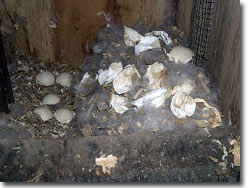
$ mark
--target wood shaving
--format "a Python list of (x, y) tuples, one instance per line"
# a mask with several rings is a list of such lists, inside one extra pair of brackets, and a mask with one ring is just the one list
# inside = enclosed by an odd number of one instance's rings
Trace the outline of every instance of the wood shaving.
[(106, 174), (106, 173), (110, 174), (111, 170), (111, 168), (114, 168), (117, 163), (117, 159), (118, 160), (116, 156), (110, 155), (109, 154), (106, 158), (105, 155), (103, 155), (99, 158), (96, 158), (95, 161), (97, 166), (102, 166), (103, 173)]

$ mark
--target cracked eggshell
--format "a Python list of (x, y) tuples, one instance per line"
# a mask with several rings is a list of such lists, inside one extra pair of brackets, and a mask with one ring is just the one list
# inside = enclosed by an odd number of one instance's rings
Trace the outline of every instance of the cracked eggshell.
[(72, 75), (68, 73), (65, 72), (60, 74), (56, 77), (56, 83), (57, 83), (65, 87), (70, 87), (71, 85), (72, 79)]
[(56, 104), (60, 102), (60, 97), (58, 95), (54, 94), (48, 94), (43, 98), (42, 103), (46, 105), (52, 105)]
[(48, 71), (46, 71), (39, 73), (36, 77), (36, 82), (41, 85), (48, 86), (49, 86), (53, 85), (55, 81), (55, 77), (52, 73)]
[(47, 107), (41, 107), (37, 108), (33, 111), (38, 114), (43, 121), (47, 121), (53, 118), (54, 116), (51, 110)]
[(57, 110), (54, 114), (55, 117), (58, 122), (59, 120), (59, 122), (64, 124), (65, 123), (70, 123), (71, 120), (75, 117), (75, 113), (71, 110), (64, 108)]
[(169, 60), (173, 61), (174, 60), (177, 64), (181, 63), (182, 64), (186, 64), (191, 60), (194, 55), (193, 51), (190, 49), (185, 47), (179, 46), (177, 46), (173, 48), (168, 55), (169, 59)]

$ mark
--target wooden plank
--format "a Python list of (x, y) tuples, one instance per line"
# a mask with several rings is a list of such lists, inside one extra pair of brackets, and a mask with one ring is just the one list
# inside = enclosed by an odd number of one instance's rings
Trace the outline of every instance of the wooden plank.
[(228, 116), (230, 108), (232, 123), (238, 126), (240, 125), (240, 61), (240, 1), (237, 0), (227, 1), (216, 0), (215, 8), (215, 12), (214, 23), (209, 43), (208, 56), (208, 68), (211, 73), (221, 92), (221, 105), (223, 108), (225, 116)]
[[(53, 29), (48, 26), (50, 18), (54, 15), (51, 11), (51, 4), (52, 0), (42, 0), (38, 1), (28, 0), (9, 0), (5, 1), (8, 11), (13, 19), (15, 19), (15, 14), (21, 17), (19, 24), (19, 28), (13, 35), (6, 38), (5, 41), (5, 45), (7, 50), (6, 54), (11, 60), (15, 60), (15, 54), (20, 56), (27, 55), (38, 56), (41, 60), (45, 60), (54, 59), (54, 54), (52, 41), (53, 35)], [(0, 4), (2, 5), (3, 0)]]
[(177, 25), (180, 30), (184, 31), (186, 36), (189, 37), (190, 32), (191, 14), (192, 10), (193, 0), (177, 0), (177, 12), (176, 16), (177, 20)]
[(81, 64), (84, 58), (87, 53), (86, 47), (87, 43), (91, 43), (94, 41), (95, 33), (102, 27), (106, 24), (104, 16), (97, 16), (97, 12), (104, 11), (105, 13), (109, 12), (108, 8), (108, 4), (109, 0), (83, 0), (85, 1), (77, 0), (55, 0), (53, 4), (54, 8), (54, 11), (58, 17), (58, 25), (55, 31), (55, 36), (53, 39), (55, 47), (55, 59), (60, 62), (66, 63), (77, 64)]
[(113, 11), (114, 12), (115, 20), (117, 23), (126, 25), (131, 27), (140, 21), (150, 28), (158, 28), (162, 25), (171, 25), (175, 24), (176, 4), (174, 0), (155, 0), (157, 1), (151, 0), (128, 0), (124, 1), (120, 0), (115, 0)]
[[(14, 61), (14, 55), (25, 56), (29, 55), (38, 57), (44, 61), (50, 60), (64, 63), (81, 64), (86, 54), (86, 47), (87, 43), (93, 43), (95, 34), (98, 30), (106, 24), (103, 16), (97, 16), (96, 14), (101, 11), (108, 12), (117, 23), (131, 26), (138, 22), (141, 19), (145, 19), (148, 26), (156, 28), (162, 24), (171, 23), (175, 18), (175, 0), (129, 0), (125, 1), (117, 0), (69, 0), (42, 0), (38, 1), (26, 0), (8, 0), (6, 3), (9, 11), (14, 18), (14, 13), (16, 13), (22, 17), (22, 21), (18, 30), (13, 35), (6, 38), (5, 43), (6, 49), (8, 49), (6, 53), (8, 57)], [(52, 18), (56, 18), (57, 24), (56, 29), (49, 27), (49, 22)]]
[[(236, 127), (221, 127), (214, 129), (209, 129), (211, 136), (210, 138), (204, 129), (192, 129), (168, 131), (162, 134), (158, 134), (145, 132), (138, 132), (134, 134), (114, 136), (99, 136), (81, 137), (69, 139), (0, 139), (0, 181), (7, 182), (25, 181), (32, 180), (36, 177), (38, 182), (51, 182), (55, 181), (66, 182), (82, 181), (83, 182), (137, 182), (141, 181), (154, 182), (177, 182), (181, 180), (186, 182), (217, 181), (216, 169), (220, 168), (218, 164), (212, 161), (209, 156), (215, 157), (220, 161), (222, 161), (223, 152), (220, 145), (213, 140), (217, 140), (226, 147), (227, 152), (231, 147), (229, 141), (239, 133)], [(102, 167), (96, 166), (95, 159), (103, 154), (117, 156), (117, 163), (115, 167), (111, 169), (111, 174), (103, 174)], [(229, 153), (225, 160), (230, 164), (233, 160), (233, 155)], [(186, 170), (188, 168), (199, 168), (198, 171)], [(228, 164), (228, 169), (234, 170)], [(208, 175), (211, 171), (211, 177)], [(200, 168), (203, 166), (207, 168)]]

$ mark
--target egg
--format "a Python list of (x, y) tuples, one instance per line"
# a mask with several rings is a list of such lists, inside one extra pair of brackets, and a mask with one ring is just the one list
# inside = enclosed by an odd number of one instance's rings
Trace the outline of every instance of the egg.
[(43, 121), (47, 121), (53, 118), (54, 116), (51, 110), (47, 107), (41, 107), (37, 108), (33, 111), (38, 114)]
[(185, 64), (189, 62), (192, 58), (194, 55), (193, 51), (188, 48), (180, 46), (177, 46), (173, 48), (168, 55), (169, 59), (169, 60), (174, 61), (177, 63), (180, 63)]
[(39, 73), (36, 77), (36, 82), (41, 85), (48, 86), (49, 86), (53, 85), (55, 81), (55, 77), (52, 73), (48, 71), (46, 71)]
[(65, 87), (70, 87), (71, 85), (72, 79), (72, 75), (68, 73), (65, 72), (60, 74), (56, 77), (56, 83), (57, 83)]
[(60, 97), (58, 95), (54, 94), (48, 94), (43, 98), (42, 103), (46, 105), (52, 105), (56, 104), (60, 102)]
[(54, 113), (54, 115), (57, 121), (59, 121), (59, 122), (64, 124), (65, 123), (70, 123), (71, 120), (75, 117), (75, 113), (71, 110), (64, 108), (62, 108), (58, 110)]

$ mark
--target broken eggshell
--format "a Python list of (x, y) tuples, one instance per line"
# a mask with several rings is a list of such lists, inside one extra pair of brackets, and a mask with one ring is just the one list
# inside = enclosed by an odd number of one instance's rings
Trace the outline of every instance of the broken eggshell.
[(106, 84), (107, 84), (113, 81), (119, 73), (123, 70), (123, 66), (121, 62), (115, 62), (111, 64), (108, 70), (107, 78), (106, 80)]
[(196, 103), (194, 101), (192, 97), (183, 92), (178, 91), (173, 97), (171, 101), (171, 103), (170, 107), (173, 114), (178, 118), (185, 118), (187, 116), (189, 117), (193, 115), (195, 111), (196, 107)]
[(51, 110), (47, 107), (41, 107), (37, 108), (33, 111), (38, 114), (43, 121), (47, 121), (53, 118), (54, 116)]
[(138, 77), (141, 78), (140, 74), (139, 74), (137, 69), (136, 69), (135, 65), (127, 65), (124, 70), (118, 74), (116, 78), (115, 78), (113, 82), (113, 86), (115, 90), (118, 94), (122, 94), (127, 92), (131, 90), (133, 85), (132, 83), (132, 79), (133, 75), (137, 74)]
[(39, 73), (36, 77), (36, 82), (41, 85), (45, 86), (49, 86), (53, 85), (55, 81), (55, 77), (52, 73), (48, 71), (46, 71)]
[(58, 121), (63, 124), (67, 123), (71, 123), (69, 122), (75, 117), (75, 113), (71, 110), (64, 108), (60, 108), (62, 109), (57, 110), (54, 114), (55, 117), (57, 121)]
[(177, 46), (173, 48), (168, 55), (170, 61), (175, 61), (178, 65), (179, 63), (183, 64), (186, 64), (191, 60), (194, 55), (193, 51), (190, 49), (185, 47), (179, 46)]
[(60, 97), (58, 95), (54, 94), (48, 94), (43, 98), (42, 103), (46, 105), (53, 105), (59, 103), (60, 99)]
[(118, 95), (112, 94), (110, 104), (110, 106), (114, 108), (114, 109), (117, 113), (122, 114), (127, 111), (129, 110), (127, 106), (128, 104), (128, 99), (125, 97), (120, 96)]
[(149, 92), (143, 97), (136, 100), (131, 104), (138, 107), (136, 108), (140, 108), (144, 106), (145, 105), (149, 105), (156, 108), (162, 107), (161, 106), (166, 103), (165, 102), (167, 97), (167, 89), (162, 87), (161, 88), (154, 90), (153, 90)]
[(100, 85), (103, 85), (106, 81), (108, 77), (108, 70), (104, 70), (100, 69), (98, 72), (98, 81)]
[(138, 57), (141, 53), (142, 52), (153, 49), (159, 49), (161, 50), (160, 42), (158, 38), (153, 36), (145, 36), (147, 37), (142, 37), (137, 45), (135, 45), (135, 53)]
[(70, 87), (71, 85), (72, 79), (72, 75), (68, 73), (65, 72), (60, 74), (56, 77), (56, 83), (57, 83), (65, 87)]
[(161, 87), (162, 81), (166, 71), (166, 69), (162, 63), (159, 63), (157, 62), (153, 64), (148, 66), (147, 71), (144, 77), (144, 78), (148, 79), (149, 85), (150, 86), (148, 86), (150, 90), (159, 89)]
[(124, 41), (127, 46), (135, 46), (137, 41), (139, 41), (142, 37), (142, 35), (141, 35), (136, 31), (128, 27), (124, 26)]

